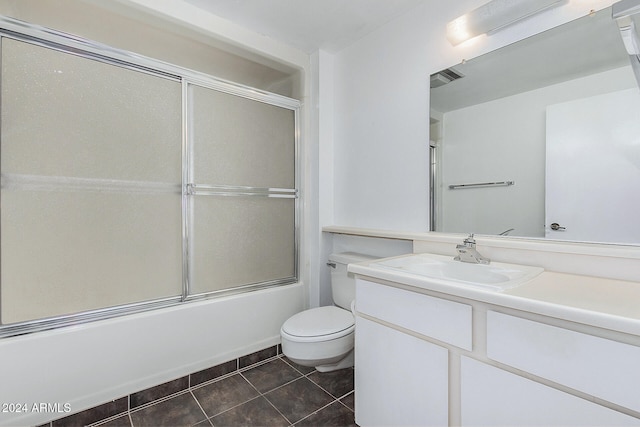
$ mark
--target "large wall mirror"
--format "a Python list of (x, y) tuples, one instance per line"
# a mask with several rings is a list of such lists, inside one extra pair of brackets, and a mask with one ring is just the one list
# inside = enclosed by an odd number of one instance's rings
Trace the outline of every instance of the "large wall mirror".
[[(640, 244), (640, 90), (631, 65), (633, 57), (626, 51), (618, 24), (610, 7), (434, 74), (431, 79), (432, 208), (432, 227), (433, 231), (548, 238), (558, 240), (628, 244)], [(640, 29), (640, 18), (636, 15), (631, 18)]]

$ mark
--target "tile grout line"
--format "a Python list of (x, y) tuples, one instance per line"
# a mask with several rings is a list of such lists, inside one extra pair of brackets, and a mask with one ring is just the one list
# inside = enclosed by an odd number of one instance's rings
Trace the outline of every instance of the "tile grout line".
[[(239, 369), (239, 358), (237, 358), (237, 370), (205, 382), (201, 383), (194, 387), (190, 387), (191, 391), (231, 377), (238, 374), (244, 380), (259, 394), (254, 397), (231, 407), (209, 417), (200, 404), (196, 396), (192, 393), (193, 396), (207, 417), (208, 421), (213, 424), (211, 420), (213, 418), (247, 403), (258, 398), (263, 397), (290, 425), (292, 425), (288, 418), (277, 409), (265, 395), (266, 393), (263, 393), (255, 387), (255, 385), (242, 373), (254, 368), (278, 359), (283, 359), (278, 354)], [(280, 387), (277, 387), (267, 392), (275, 390)]]
[(192, 386), (189, 386), (188, 389), (192, 390), (196, 390), (203, 387), (210, 385), (217, 382), (228, 378), (239, 373), (239, 371), (235, 370), (234, 371), (227, 373), (206, 381), (197, 384)]
[(266, 396), (262, 395), (263, 398), (282, 416), (284, 420), (286, 420), (289, 424), (289, 426), (292, 426), (293, 424), (289, 418), (280, 411)]
[(352, 393), (354, 393), (354, 391), (351, 392), (346, 394), (340, 398), (335, 400), (338, 402), (349, 410), (355, 414), (355, 410), (351, 408), (343, 402), (342, 403), (342, 399)]
[[(140, 411), (156, 404), (167, 401), (184, 394), (190, 393), (208, 418), (208, 416), (193, 393), (193, 391), (234, 376), (240, 374), (240, 371), (236, 370), (225, 374), (224, 374), (210, 380), (191, 386), (189, 381), (189, 385), (187, 388), (159, 398), (138, 406), (134, 408), (130, 408), (127, 412), (131, 413)], [(99, 421), (101, 423), (108, 419), (104, 419)], [(114, 418), (117, 416), (113, 416), (109, 418)], [(254, 365), (257, 365), (261, 362), (259, 362)], [(247, 380), (249, 384), (253, 385)], [(119, 415), (125, 414), (124, 412)]]
[[(351, 408), (340, 400), (351, 394), (355, 393), (355, 390), (353, 389), (339, 397), (335, 397), (334, 395), (319, 384), (309, 377), (316, 373), (321, 372), (314, 369), (314, 370), (307, 373), (306, 374), (297, 368), (289, 361), (283, 358), (282, 360), (287, 364), (299, 372), (310, 381), (334, 399), (333, 401), (296, 422), (297, 423), (307, 418), (314, 413), (319, 412), (319, 411), (336, 402), (339, 403), (350, 411), (355, 413), (355, 410)], [(294, 382), (292, 381), (286, 384)]]
[[(306, 374), (288, 362), (283, 354), (280, 354), (276, 357), (271, 358), (267, 361), (270, 361), (278, 359), (285, 363), (288, 366), (296, 371), (300, 375), (292, 380), (280, 385), (265, 392), (264, 393), (257, 389), (257, 387), (245, 376), (242, 374), (249, 369), (246, 369), (240, 373), (243, 378), (259, 393), (260, 397), (264, 397), (271, 407), (273, 407), (289, 424), (289, 426), (293, 426), (294, 424), (291, 420), (276, 407), (266, 395), (274, 391), (284, 387), (290, 384), (303, 378), (306, 378), (308, 374)], [(259, 366), (257, 363), (253, 366)], [(309, 374), (316, 372), (314, 371), (310, 372)], [(314, 384), (313, 381), (309, 380)], [(307, 417), (305, 416), (303, 419)]]
[(307, 376), (319, 371), (314, 370), (316, 369), (315, 368), (310, 372), (305, 374), (304, 372), (303, 372), (295, 366), (292, 364), (294, 363), (287, 359), (286, 358), (283, 353), (281, 360), (294, 369), (300, 373), (301, 375), (306, 376)]
[[(275, 359), (275, 357), (270, 358), (263, 361), (257, 362), (241, 369), (237, 369), (228, 373), (219, 376), (209, 380), (188, 387), (189, 390), (196, 390), (215, 383), (222, 380), (227, 379), (235, 375), (239, 374), (248, 382), (253, 386), (246, 378), (242, 373), (248, 370), (263, 364), (267, 362)], [(255, 390), (260, 393), (257, 389)]]
[(192, 388), (189, 388), (189, 392), (204, 415), (206, 421), (210, 421), (209, 422), (212, 426), (213, 424), (210, 420), (210, 418), (195, 395), (191, 389)]
[(254, 363), (250, 365), (246, 366), (242, 368), (238, 368), (238, 372), (243, 372), (254, 368), (265, 364), (278, 359), (283, 359), (278, 355), (274, 356), (272, 356), (268, 358)]
[[(332, 397), (337, 401), (339, 401), (345, 397), (352, 393), (354, 393), (354, 390), (352, 390), (344, 394), (339, 397), (336, 397), (330, 392), (324, 388), (319, 384), (310, 379), (310, 380), (322, 390), (324, 391)], [(347, 406), (343, 404), (345, 406), (353, 412), (356, 412), (352, 410)]]
[[(258, 398), (262, 397), (288, 422), (290, 427), (295, 425), (333, 404), (337, 402), (352, 412), (355, 411), (339, 400), (355, 392), (352, 390), (339, 397), (336, 397), (309, 377), (316, 372), (314, 371), (305, 374), (290, 364), (280, 356), (275, 356), (255, 363), (244, 368), (240, 371), (234, 371), (205, 382), (193, 386), (189, 386), (188, 388), (139, 406), (133, 409), (130, 408), (130, 394), (128, 397), (130, 409), (121, 413), (99, 421), (90, 425), (96, 427), (126, 415), (131, 426), (133, 426), (132, 413), (171, 399), (188, 392), (194, 399), (206, 418), (201, 421), (206, 421), (213, 425), (212, 418)], [(265, 395), (301, 379), (305, 378), (333, 399), (331, 402), (317, 409), (294, 423), (292, 423)], [(259, 395), (249, 399), (210, 417), (203, 408), (193, 391), (213, 383), (232, 377), (238, 373)], [(261, 392), (243, 373), (253, 368), (267, 363), (276, 359), (280, 359), (301, 375), (298, 377), (266, 392)]]
[[(261, 395), (269, 404), (270, 405), (289, 423), (289, 426), (292, 426), (293, 424), (290, 419), (277, 408), (274, 404), (266, 395), (267, 394), (281, 387), (278, 387), (277, 387), (265, 393), (261, 393)], [(288, 384), (292, 383), (294, 380), (287, 383)], [(302, 377), (300, 377), (296, 379), (296, 380), (300, 378)]]
[[(268, 358), (254, 363), (244, 367), (245, 368), (240, 368), (240, 358), (235, 358), (236, 369), (233, 371), (203, 382), (193, 386), (191, 386), (191, 373), (189, 376), (189, 386), (188, 390), (196, 401), (198, 405), (205, 415), (208, 422), (213, 425), (212, 418), (224, 413), (249, 402), (259, 397), (263, 397), (263, 394), (241, 373), (243, 372), (266, 363), (279, 357), (276, 353), (276, 356), (272, 356)], [(206, 412), (193, 392), (193, 391), (226, 379), (233, 377), (235, 375), (240, 375), (259, 395), (231, 407), (223, 411), (210, 416)]]
[(112, 421), (124, 416), (126, 416), (129, 420), (130, 425), (133, 426), (133, 424), (130, 415), (130, 410), (127, 410), (122, 412), (103, 419), (97, 421), (93, 423), (87, 425), (87, 427), (98, 427), (104, 424)]
[(339, 397), (335, 397), (331, 392), (327, 390), (318, 383), (313, 380), (314, 379), (309, 378), (310, 376), (319, 371), (313, 371), (306, 375), (305, 375), (309, 380), (332, 397), (337, 401), (341, 403), (345, 407), (353, 412), (355, 412), (354, 410), (349, 407), (345, 404), (341, 402), (341, 400), (350, 394), (354, 393), (356, 391), (353, 389)]
[(259, 394), (259, 395), (252, 398), (246, 401), (233, 406), (207, 419), (211, 420), (213, 418), (230, 411), (243, 405), (247, 403), (260, 398), (264, 398), (289, 424), (289, 426), (293, 425), (287, 417), (278, 410), (269, 400), (269, 399), (264, 396), (264, 394)]
[[(337, 403), (343, 406), (349, 410), (354, 413), (356, 412), (343, 403), (339, 400), (341, 399), (353, 392), (352, 390), (351, 392), (347, 393), (341, 397), (339, 398), (333, 398), (335, 399), (322, 407), (314, 411), (310, 414), (297, 421), (293, 426), (310, 417), (315, 414), (316, 414), (335, 403)], [(330, 397), (334, 397), (334, 396), (329, 393)], [(324, 388), (323, 391), (325, 391)]]
[[(196, 372), (185, 375), (188, 379), (186, 388), (132, 408), (132, 393), (126, 395), (126, 410), (90, 424), (91, 427), (97, 427), (125, 416), (128, 420), (128, 424), (133, 427), (133, 414), (155, 405), (162, 403), (187, 393), (193, 398), (205, 417), (206, 421), (213, 425), (212, 418), (258, 398), (263, 397), (288, 423), (292, 426), (326, 408), (336, 402), (353, 412), (356, 412), (340, 400), (354, 392), (354, 389), (337, 398), (310, 377), (318, 371), (314, 369), (306, 373), (300, 369), (281, 352), (280, 348), (276, 347), (276, 354), (242, 367), (241, 367), (241, 359), (250, 355), (232, 359), (235, 363), (235, 370), (197, 384), (192, 384), (192, 377)], [(272, 403), (266, 395), (301, 379), (305, 378), (333, 399), (332, 401), (293, 423)], [(194, 391), (214, 383), (230, 378), (238, 373), (259, 395), (210, 417), (208, 415), (195, 395)], [(248, 371), (276, 360), (281, 360), (288, 367), (294, 370), (299, 376), (263, 393), (243, 374)], [(212, 368), (226, 364), (231, 361), (227, 361), (214, 366)], [(49, 421), (48, 427), (53, 426), (53, 421)], [(151, 387), (140, 392), (154, 388)]]
[(265, 395), (275, 390), (300, 378), (300, 377), (286, 383), (278, 387), (272, 389), (264, 393), (257, 389), (257, 387), (248, 379), (244, 376), (242, 372), (240, 372), (241, 377), (252, 387), (260, 395), (255, 398), (262, 397), (288, 422), (290, 426), (292, 425), (291, 421), (267, 398)]
[[(226, 409), (211, 416), (207, 416), (207, 419), (210, 420), (213, 418), (231, 410), (249, 402), (263, 396), (262, 395), (259, 390), (257, 390), (253, 384), (246, 379), (240, 372), (235, 372), (232, 374), (226, 375), (224, 379), (229, 378), (235, 375), (239, 375), (259, 394), (251, 398)], [(200, 404), (195, 394), (194, 397), (199, 404)], [(212, 381), (207, 384), (212, 384), (217, 381)], [(206, 416), (206, 410), (205, 413)]]
[(352, 409), (341, 401), (344, 397), (355, 392), (355, 390), (352, 390), (339, 397), (335, 397), (334, 395), (319, 384), (309, 377), (319, 371), (315, 371), (310, 372), (304, 376), (315, 385), (335, 400), (330, 402), (326, 405), (312, 412), (312, 413), (297, 421), (294, 425), (297, 424), (337, 402), (339, 404), (355, 414), (355, 410)]
[[(241, 376), (269, 402), (271, 406), (275, 408), (277, 412), (281, 414), (290, 424), (291, 427), (297, 424), (315, 414), (328, 407), (336, 402), (350, 411), (356, 412), (339, 400), (354, 392), (354, 390), (352, 390), (339, 397), (336, 397), (322, 386), (314, 381), (309, 377), (319, 371), (315, 370), (305, 374), (282, 357), (280, 358), (283, 362), (301, 374), (301, 376), (279, 386), (272, 389), (265, 393), (261, 393), (244, 375)], [(333, 399), (325, 405), (313, 411), (299, 420), (293, 423), (283, 414), (275, 406), (265, 395), (301, 379), (305, 378)]]

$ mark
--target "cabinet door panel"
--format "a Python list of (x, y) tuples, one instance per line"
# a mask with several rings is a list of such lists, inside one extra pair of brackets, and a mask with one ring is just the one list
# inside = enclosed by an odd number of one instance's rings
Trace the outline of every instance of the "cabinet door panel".
[(448, 424), (448, 351), (443, 348), (361, 317), (356, 317), (356, 358), (355, 367), (356, 421), (359, 426), (441, 426)]
[(461, 357), (462, 383), (461, 388), (462, 426), (542, 426), (546, 427), (557, 426), (640, 426), (640, 420), (558, 390), (469, 358)]

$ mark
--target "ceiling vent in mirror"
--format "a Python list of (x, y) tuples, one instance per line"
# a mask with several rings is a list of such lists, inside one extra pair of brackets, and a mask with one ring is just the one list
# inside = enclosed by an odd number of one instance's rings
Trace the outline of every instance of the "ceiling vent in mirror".
[(464, 75), (456, 71), (451, 68), (447, 68), (431, 75), (430, 78), (430, 88), (436, 88), (442, 86), (460, 78), (464, 77)]

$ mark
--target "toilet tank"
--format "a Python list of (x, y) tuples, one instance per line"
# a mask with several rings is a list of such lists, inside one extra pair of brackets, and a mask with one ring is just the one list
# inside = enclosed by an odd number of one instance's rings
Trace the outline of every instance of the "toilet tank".
[(353, 274), (347, 272), (347, 265), (351, 263), (357, 263), (376, 259), (379, 257), (352, 252), (345, 252), (341, 253), (336, 253), (329, 255), (329, 264), (331, 267), (331, 285), (334, 304), (347, 310), (351, 310), (351, 303), (355, 298), (355, 279)]

